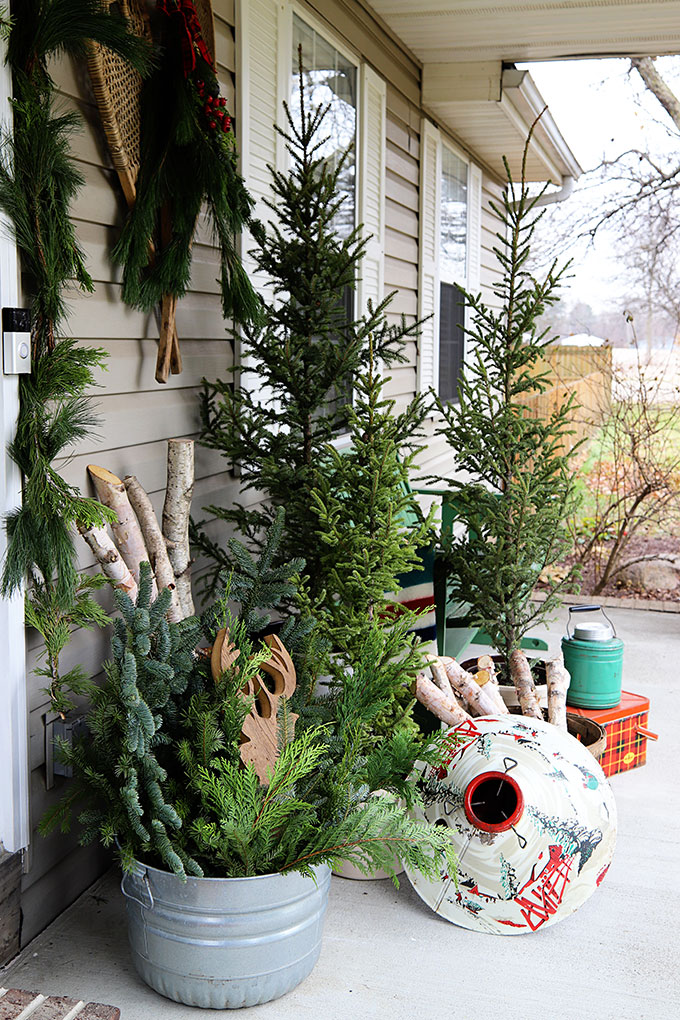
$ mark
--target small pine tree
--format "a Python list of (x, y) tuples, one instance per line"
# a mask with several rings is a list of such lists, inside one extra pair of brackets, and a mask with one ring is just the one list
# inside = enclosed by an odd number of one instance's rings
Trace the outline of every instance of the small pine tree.
[[(368, 623), (389, 618), (393, 595), (399, 586), (399, 575), (421, 568), (419, 550), (430, 542), (434, 511), (424, 519), (408, 482), (411, 466), (420, 448), (421, 427), (428, 409), (425, 400), (420, 396), (411, 401), (402, 413), (394, 414), (395, 401), (382, 395), (385, 382), (377, 370), (369, 344), (369, 363), (365, 372), (355, 381), (355, 403), (347, 407), (348, 443), (345, 452), (327, 446), (317, 487), (311, 494), (312, 508), (317, 518), (313, 539), (318, 542), (317, 573), (309, 579), (311, 594), (320, 600), (319, 611), (334, 649), (352, 662)], [(411, 626), (417, 617), (409, 616)]]
[[(286, 520), (280, 554), (283, 561), (303, 557), (309, 577), (317, 576), (319, 549), (314, 536), (318, 522), (308, 494), (320, 484), (323, 458), (328, 444), (346, 424), (346, 410), (338, 398), (367, 366), (372, 354), (386, 366), (405, 360), (402, 349), (406, 339), (417, 335), (417, 324), (388, 325), (385, 315), (390, 297), (351, 320), (342, 309), (345, 288), (354, 288), (366, 242), (356, 229), (343, 239), (336, 232), (336, 217), (344, 199), (337, 186), (347, 156), (331, 167), (324, 157), (324, 124), (329, 108), (306, 108), (302, 70), (300, 74), (300, 114), (297, 120), (284, 102), (287, 130), (279, 129), (293, 161), (289, 173), (272, 172), (272, 198), (269, 203), (279, 222), (268, 230), (254, 228), (256, 268), (272, 282), (275, 300), (266, 305), (264, 323), (244, 326), (240, 338), (242, 387), (234, 388), (232, 380), (205, 385), (202, 402), (202, 442), (239, 465), (242, 492), (253, 490), (263, 494), (267, 502), (251, 508), (238, 504), (231, 508), (205, 507), (212, 516), (234, 525), (249, 541), (258, 543), (280, 507), (286, 508)], [(229, 550), (220, 550), (207, 540), (198, 527), (193, 530), (195, 545), (215, 561), (215, 572), (232, 564)], [(254, 376), (267, 394), (266, 403), (251, 391), (247, 383)]]
[(506, 231), (498, 233), (499, 247), (495, 250), (503, 272), (494, 289), (499, 307), (489, 307), (478, 294), (465, 294), (472, 316), (472, 326), (467, 331), (467, 357), (458, 388), (458, 403), (437, 404), (444, 421), (441, 430), (453, 453), (453, 471), (473, 480), (451, 482), (450, 495), (456, 523), (466, 526), (447, 537), (444, 548), (451, 596), (470, 605), (470, 626), (483, 627), (507, 660), (529, 628), (549, 615), (559, 603), (560, 593), (573, 583), (573, 577), (551, 580), (543, 604), (529, 601), (534, 585), (545, 568), (563, 558), (570, 545), (564, 526), (577, 504), (577, 491), (570, 465), (574, 449), (567, 451), (573, 400), (554, 409), (546, 421), (534, 418), (526, 400), (550, 387), (547, 373), (536, 370), (543, 348), (551, 342), (547, 330), (539, 333), (536, 322), (546, 307), (557, 300), (556, 290), (565, 271), (552, 266), (542, 283), (532, 277), (527, 267), (533, 233), (540, 214), (535, 213), (537, 196), (530, 196), (524, 173), (531, 132), (524, 153), (521, 184), (514, 184), (506, 161), (508, 183), (501, 208), (491, 204)]

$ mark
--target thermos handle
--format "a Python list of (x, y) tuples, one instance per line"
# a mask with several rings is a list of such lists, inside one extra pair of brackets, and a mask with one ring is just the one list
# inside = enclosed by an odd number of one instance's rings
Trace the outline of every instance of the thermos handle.
[(617, 637), (614, 624), (605, 612), (602, 606), (598, 604), (591, 605), (585, 605), (569, 606), (569, 615), (567, 623), (567, 637), (571, 640), (570, 626), (572, 613), (580, 613), (596, 611), (600, 611), (612, 628), (614, 637)]

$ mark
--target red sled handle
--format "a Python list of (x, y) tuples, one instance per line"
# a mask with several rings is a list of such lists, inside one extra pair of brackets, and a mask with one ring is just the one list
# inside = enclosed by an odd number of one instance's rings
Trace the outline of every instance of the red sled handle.
[(658, 734), (655, 733), (643, 727), (639, 726), (638, 725), (637, 730), (638, 734), (655, 741), (659, 739)]

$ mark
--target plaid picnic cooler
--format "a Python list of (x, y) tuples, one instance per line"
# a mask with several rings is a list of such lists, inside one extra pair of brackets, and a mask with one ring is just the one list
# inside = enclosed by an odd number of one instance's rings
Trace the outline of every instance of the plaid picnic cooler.
[(594, 720), (605, 727), (607, 739), (606, 751), (598, 761), (607, 777), (645, 764), (648, 739), (656, 740), (659, 736), (648, 729), (649, 699), (634, 693), (623, 691), (619, 705), (605, 709), (580, 709), (570, 707), (569, 711), (574, 714)]

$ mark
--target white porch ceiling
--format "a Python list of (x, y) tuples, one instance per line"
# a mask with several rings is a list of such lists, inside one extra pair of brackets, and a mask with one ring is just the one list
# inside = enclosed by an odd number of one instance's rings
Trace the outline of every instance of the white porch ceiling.
[(422, 94), (423, 106), (441, 126), (448, 128), (476, 157), (501, 178), (506, 179), (502, 156), (507, 158), (514, 179), (519, 180), (525, 143), (532, 124), (542, 114), (535, 127), (526, 165), (526, 179), (530, 181), (550, 181), (559, 186), (567, 177), (578, 178), (581, 168), (562, 135), (528, 71), (502, 67), (501, 61), (491, 62), (425, 65), (423, 72)]
[(369, 0), (366, 5), (374, 10), (407, 47), (425, 64), (429, 62), (473, 61), (493, 59), (509, 62), (589, 56), (636, 56), (680, 53), (680, 5), (677, 0), (544, 0), (384, 0)]

